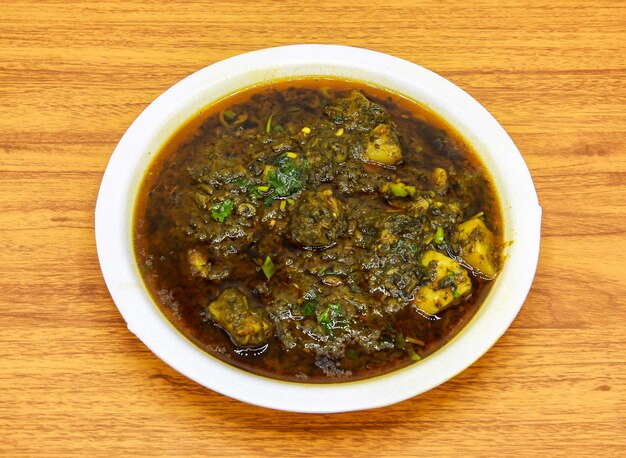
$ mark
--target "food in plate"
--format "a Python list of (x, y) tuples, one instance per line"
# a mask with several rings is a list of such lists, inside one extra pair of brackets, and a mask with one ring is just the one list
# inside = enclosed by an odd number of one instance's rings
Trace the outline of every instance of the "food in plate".
[(468, 144), (443, 120), (424, 107), (393, 92), (354, 81), (312, 78), (278, 82), (250, 88), (209, 106), (162, 147), (146, 173), (135, 208), (134, 231), (135, 254), (143, 279), (156, 303), (182, 333), (212, 355), (235, 366), (260, 375), (292, 381), (329, 382), (363, 379), (397, 370), (429, 355), (454, 337), (473, 316), (502, 267), (502, 223), (497, 195), (489, 175)]

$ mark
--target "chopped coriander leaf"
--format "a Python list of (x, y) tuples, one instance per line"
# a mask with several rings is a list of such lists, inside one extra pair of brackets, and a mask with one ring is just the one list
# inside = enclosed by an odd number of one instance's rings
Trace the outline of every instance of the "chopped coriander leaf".
[(340, 304), (329, 304), (322, 312), (317, 315), (317, 322), (321, 324), (325, 324), (330, 326), (334, 326), (338, 320), (335, 320), (335, 318), (342, 318), (341, 314), (343, 313), (343, 306)]
[(287, 197), (292, 195), (301, 190), (303, 186), (302, 179), (302, 169), (297, 165), (296, 161), (287, 156), (282, 156), (277, 159), (276, 164), (277, 166), (275, 170), (269, 173), (267, 177), (269, 185), (274, 189), (274, 195), (278, 197)]
[(342, 304), (329, 304), (321, 313), (317, 314), (317, 322), (323, 326), (326, 333), (333, 336), (333, 330), (337, 324), (341, 323), (343, 317), (341, 316), (343, 309)]
[(323, 324), (329, 324), (331, 323), (330, 314), (330, 307), (326, 307), (321, 313), (317, 315), (317, 319), (318, 323)]
[(434, 243), (439, 245), (443, 243), (444, 239), (444, 232), (443, 227), (439, 226), (438, 226), (436, 230), (435, 235), (433, 239)]
[(277, 269), (272, 260), (268, 255), (261, 267), (262, 270), (268, 280), (270, 280), (273, 275), (274, 275)]
[(327, 306), (322, 312), (317, 315), (317, 320), (318, 324), (322, 325), (326, 334), (333, 336), (333, 322), (330, 315), (330, 306)]
[(258, 190), (256, 185), (253, 184), (250, 180), (242, 179), (237, 179), (234, 183), (241, 188), (247, 192), (251, 200), (257, 200), (262, 197)]
[(315, 315), (316, 305), (317, 304), (313, 301), (305, 301), (302, 305), (302, 312), (304, 316), (311, 316)]
[(329, 304), (329, 309), (335, 313), (337, 315), (341, 315), (343, 310), (343, 306), (340, 304)]
[(231, 214), (233, 207), (233, 203), (231, 199), (227, 199), (221, 202), (214, 202), (211, 208), (211, 215), (214, 220), (221, 223)]

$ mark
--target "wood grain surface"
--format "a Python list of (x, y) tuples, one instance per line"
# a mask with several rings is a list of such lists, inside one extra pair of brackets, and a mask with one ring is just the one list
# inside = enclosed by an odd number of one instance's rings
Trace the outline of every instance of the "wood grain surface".
[[(0, 454), (7, 456), (72, 455), (341, 456), (626, 456), (626, 4), (622, 1), (397, 1), (375, 2), (337, 1), (196, 2), (80, 1), (18, 2), (4, 0), (0, 8)], [(234, 401), (195, 384), (166, 366), (129, 332), (110, 297), (101, 276), (94, 242), (94, 208), (101, 177), (116, 143), (135, 117), (160, 93), (191, 72), (235, 54), (264, 47), (303, 42), (348, 44), (389, 53), (432, 69), (468, 91), (490, 111), (513, 137), (532, 173), (544, 213), (541, 251), (536, 280), (521, 313), (501, 340), (474, 365), (449, 382), (425, 394), (390, 407), (364, 412), (329, 415), (303, 415), (268, 410)]]

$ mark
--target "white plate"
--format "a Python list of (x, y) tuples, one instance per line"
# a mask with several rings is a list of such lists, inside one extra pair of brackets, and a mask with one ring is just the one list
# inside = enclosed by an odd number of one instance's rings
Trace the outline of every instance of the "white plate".
[[(420, 394), (446, 381), (468, 367), (490, 348), (506, 330), (522, 306), (534, 277), (539, 251), (541, 212), (530, 174), (517, 148), (502, 127), (477, 101), (452, 83), (420, 66), (385, 54), (357, 48), (327, 45), (295, 45), (251, 52), (216, 63), (189, 76), (166, 91), (150, 104), (128, 129), (115, 149), (103, 177), (96, 207), (96, 242), (102, 271), (109, 291), (130, 329), (152, 352), (176, 370), (208, 388), (242, 401), (270, 408), (302, 412), (341, 412), (385, 406)], [(328, 76), (349, 78), (388, 88), (431, 108), (457, 129), (473, 146), (492, 175), (501, 199), (505, 240), (513, 242), (505, 248), (506, 261), (487, 298), (469, 324), (450, 342), (428, 358), (396, 372), (364, 381), (328, 384), (303, 384), (279, 381), (250, 374), (219, 361), (198, 348), (178, 332), (162, 315), (146, 290), (135, 262), (132, 241), (132, 221), (135, 198), (144, 172), (160, 147), (186, 122), (212, 103), (242, 88), (278, 79), (303, 76)]]

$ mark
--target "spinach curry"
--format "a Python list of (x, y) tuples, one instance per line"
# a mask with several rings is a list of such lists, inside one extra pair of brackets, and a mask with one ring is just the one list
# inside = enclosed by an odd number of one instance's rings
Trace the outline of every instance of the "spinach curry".
[(488, 174), (459, 135), (430, 111), (396, 94), (355, 82), (320, 79), (308, 79), (276, 83), (243, 91), (207, 109), (200, 121), (192, 122), (163, 147), (146, 174), (136, 206), (134, 236), (136, 258), (148, 290), (170, 320), (189, 339), (215, 357), (247, 371), (279, 379), (318, 382), (333, 382), (366, 378), (389, 372), (425, 357), (449, 341), (473, 315), (502, 265), (500, 206)]

